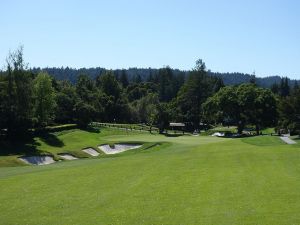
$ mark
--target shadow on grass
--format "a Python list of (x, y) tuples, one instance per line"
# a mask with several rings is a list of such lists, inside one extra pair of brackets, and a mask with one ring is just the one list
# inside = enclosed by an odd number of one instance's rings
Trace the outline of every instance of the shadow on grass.
[(89, 126), (87, 127), (83, 127), (79, 128), (81, 129), (88, 132), (95, 133), (100, 133), (101, 132), (100, 129), (101, 128)]
[(185, 136), (182, 134), (175, 134), (165, 133), (164, 136), (169, 137), (176, 137)]
[(20, 137), (14, 136), (16, 137), (10, 139), (3, 137), (0, 140), (0, 156), (15, 155), (28, 155), (41, 154), (43, 151), (38, 150), (38, 148), (41, 144), (36, 141), (34, 137), (39, 137), (41, 141), (45, 143), (50, 146), (59, 147), (63, 147), (64, 145), (63, 141), (62, 141), (55, 135), (51, 133), (44, 132), (37, 135), (32, 134), (24, 134), (24, 135)]
[(40, 152), (37, 148), (40, 144), (35, 141), (33, 137), (28, 137), (20, 139), (16, 138), (15, 140), (0, 140), (0, 156), (14, 155), (18, 155), (21, 154), (26, 155), (39, 154)]
[(63, 141), (62, 141), (55, 135), (51, 133), (44, 133), (39, 136), (41, 140), (47, 144), (48, 145), (55, 147), (63, 147), (64, 145)]

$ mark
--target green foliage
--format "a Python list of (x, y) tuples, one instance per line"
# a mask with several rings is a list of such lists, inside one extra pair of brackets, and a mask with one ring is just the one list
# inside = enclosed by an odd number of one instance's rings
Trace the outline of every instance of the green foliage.
[(107, 71), (107, 72), (103, 74), (97, 78), (97, 86), (100, 87), (101, 91), (108, 96), (113, 96), (117, 99), (120, 97), (121, 93), (121, 89), (120, 85), (114, 75), (112, 71)]
[(241, 133), (244, 127), (248, 124), (256, 126), (256, 130), (259, 135), (260, 130), (262, 127), (271, 126), (276, 124), (277, 116), (277, 101), (275, 96), (270, 90), (266, 89), (259, 88), (253, 84), (243, 84), (238, 86), (225, 87), (223, 88), (213, 96), (209, 98), (203, 105), (204, 115), (207, 121), (214, 122), (214, 123), (221, 122), (228, 124), (233, 124), (238, 126), (238, 132)]
[(8, 136), (12, 137), (16, 135), (22, 135), (25, 131), (32, 126), (33, 122), (33, 115), (34, 111), (33, 102), (33, 90), (32, 88), (33, 76), (30, 72), (26, 71), (27, 66), (24, 62), (23, 57), (23, 48), (21, 47), (14, 52), (10, 53), (7, 59), (7, 70), (1, 85), (3, 89), (1, 93), (1, 109), (3, 118), (2, 121), (2, 126), (7, 128)]
[(53, 120), (54, 112), (56, 105), (54, 88), (52, 86), (52, 81), (49, 75), (46, 73), (41, 72), (37, 76), (34, 81), (34, 86), (33, 84), (34, 91), (35, 113), (35, 117), (37, 118), (37, 122), (38, 126), (43, 127), (47, 126), (49, 122)]
[[(15, 52), (10, 54), (7, 61), (7, 70), (0, 73), (0, 135), (7, 134), (12, 137), (17, 134), (22, 134), (35, 126), (44, 127), (48, 124), (77, 123), (81, 126), (85, 127), (91, 122), (138, 123), (144, 123), (150, 126), (157, 125), (161, 126), (161, 132), (166, 128), (169, 122), (185, 122), (187, 130), (199, 129), (200, 124), (207, 123), (221, 123), (238, 126), (239, 133), (247, 124), (256, 126), (257, 134), (265, 126), (275, 126), (277, 121), (277, 104), (279, 100), (280, 124), (277, 126), (297, 133), (299, 128), (297, 91), (299, 87), (295, 81), (293, 89), (289, 88), (291, 81), (286, 78), (281, 79), (281, 84), (273, 87), (272, 92), (285, 97), (277, 98), (267, 89), (259, 88), (257, 84), (246, 84), (234, 87), (225, 87), (222, 78), (222, 74), (215, 74), (207, 70), (203, 61), (198, 60), (194, 69), (189, 72), (183, 72), (166, 67), (161, 69), (149, 69), (149, 74), (145, 75), (142, 69), (116, 70), (115, 74), (111, 71), (100, 70), (99, 75), (94, 74), (93, 79), (88, 75), (82, 74), (85, 70), (80, 70), (81, 74), (74, 77), (78, 78), (76, 84), (65, 81), (59, 81), (43, 73), (37, 75), (28, 71), (23, 59), (23, 51), (21, 47)], [(254, 81), (260, 81), (256, 77)]]
[(157, 112), (156, 106), (159, 104), (158, 94), (149, 94), (144, 97), (132, 103), (132, 112), (134, 115), (137, 121), (138, 121), (141, 123), (145, 123), (153, 125), (155, 116), (156, 116)]
[(181, 88), (177, 96), (177, 103), (176, 103), (179, 113), (184, 118), (175, 118), (175, 120), (180, 120), (193, 123), (194, 129), (199, 127), (201, 112), (201, 106), (206, 100), (210, 96), (214, 93), (214, 89), (216, 82), (215, 78), (213, 78), (207, 74), (206, 70), (206, 66), (202, 60), (197, 60), (195, 68), (191, 73), (187, 80)]
[(292, 95), (282, 99), (280, 102), (279, 106), (280, 118), (278, 126), (278, 129), (284, 128), (286, 131), (290, 131), (292, 134), (296, 134), (300, 135), (300, 89), (293, 91)]
[(79, 126), (83, 127), (87, 127), (89, 123), (91, 123), (95, 117), (96, 116), (96, 112), (95, 108), (91, 105), (81, 100), (75, 104), (75, 114), (76, 122), (77, 122)]
[(66, 81), (62, 81), (64, 82), (59, 82), (59, 88), (56, 94), (56, 101), (57, 105), (55, 115), (55, 121), (59, 123), (70, 123), (74, 122), (74, 115), (75, 105), (78, 99), (76, 92), (76, 88), (73, 85)]
[(158, 104), (156, 109), (157, 111), (157, 112), (153, 117), (153, 118), (156, 122), (157, 126), (158, 126), (160, 134), (161, 133), (163, 133), (165, 129), (169, 126), (169, 117), (170, 119), (169, 113), (169, 109), (167, 104), (165, 103), (161, 103), (159, 104)]
[(125, 70), (122, 70), (122, 72), (121, 76), (120, 81), (124, 89), (125, 88), (129, 85), (129, 83), (128, 78)]

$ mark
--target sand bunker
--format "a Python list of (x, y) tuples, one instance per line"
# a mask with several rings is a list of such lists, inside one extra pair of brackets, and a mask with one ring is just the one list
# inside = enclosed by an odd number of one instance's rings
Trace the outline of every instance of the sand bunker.
[(101, 154), (92, 148), (88, 148), (81, 150), (92, 156), (99, 156), (97, 155)]
[(66, 160), (74, 160), (79, 159), (70, 154), (64, 153), (61, 154), (58, 154), (60, 157)]
[(216, 132), (210, 136), (217, 137), (223, 137), (226, 135), (223, 133), (219, 132)]
[(99, 146), (99, 149), (106, 153), (107, 154), (114, 154), (122, 152), (129, 150), (140, 148), (143, 145), (129, 144), (116, 144), (112, 147), (108, 145), (103, 145)]
[(288, 137), (289, 136), (284, 136), (279, 138), (287, 144), (297, 144), (297, 142), (296, 142)]
[(45, 165), (55, 163), (55, 161), (52, 156), (30, 156), (28, 157), (20, 157), (19, 159), (26, 163), (34, 165)]

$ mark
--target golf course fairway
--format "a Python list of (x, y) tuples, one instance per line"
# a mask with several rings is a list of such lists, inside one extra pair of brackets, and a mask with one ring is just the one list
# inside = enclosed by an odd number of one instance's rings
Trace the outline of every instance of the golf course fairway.
[[(196, 137), (188, 135), (173, 137), (143, 132), (129, 132), (106, 129), (99, 133), (76, 130), (57, 136), (62, 144), (54, 146), (36, 139), (38, 150), (43, 150), (55, 154), (63, 150), (81, 151), (85, 147), (96, 147), (100, 144), (142, 142), (144, 147), (109, 156), (102, 154), (98, 157), (90, 157), (69, 161), (60, 161), (50, 165), (38, 166), (25, 165), (21, 166), (0, 167), (0, 224), (7, 225), (63, 225), (70, 224), (74, 225), (119, 224), (137, 225), (144, 224), (202, 224), (206, 225), (215, 224), (259, 224), (264, 225), (289, 224), (300, 224), (300, 145), (286, 145), (278, 137), (264, 136), (239, 139), (222, 138), (203, 136)], [(12, 156), (0, 156), (0, 162), (8, 159), (13, 161)]]

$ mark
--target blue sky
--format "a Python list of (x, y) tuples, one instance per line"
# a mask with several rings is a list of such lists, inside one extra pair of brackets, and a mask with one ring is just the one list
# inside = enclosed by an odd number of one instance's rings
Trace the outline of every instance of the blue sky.
[(193, 67), (196, 59), (201, 58), (206, 62), (207, 67), (213, 71), (226, 72), (240, 72), (251, 73), (255, 71), (257, 76), (279, 75), (300, 78), (300, 1), (294, 0), (244, 0), (212, 0), (208, 1), (192, 0), (103, 0), (94, 1), (40, 0), (32, 1), (0, 0), (0, 65), (3, 66), (9, 50), (15, 50), (20, 43), (24, 45), (25, 59), (31, 67), (36, 66), (44, 67), (48, 66), (91, 67), (98, 66), (108, 68), (148, 67), (158, 68), (166, 65), (181, 69), (189, 69)]

